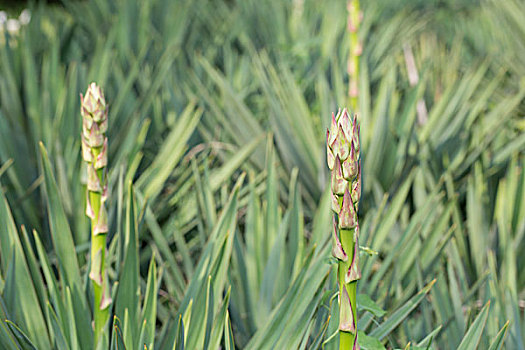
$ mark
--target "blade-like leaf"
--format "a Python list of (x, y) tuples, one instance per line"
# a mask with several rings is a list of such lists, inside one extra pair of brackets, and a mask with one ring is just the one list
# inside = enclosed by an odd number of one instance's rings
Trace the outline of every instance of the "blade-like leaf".
[(378, 339), (381, 340), (389, 334), (414, 310), (425, 297), (432, 287), (435, 284), (436, 280), (434, 280), (429, 283), (417, 294), (408, 301), (402, 306), (393, 313), (388, 319), (372, 331), (369, 335)]
[(477, 349), (481, 338), (481, 336), (487, 320), (490, 304), (490, 302), (488, 302), (483, 308), (472, 324), (459, 345), (457, 349), (460, 350), (472, 350)]

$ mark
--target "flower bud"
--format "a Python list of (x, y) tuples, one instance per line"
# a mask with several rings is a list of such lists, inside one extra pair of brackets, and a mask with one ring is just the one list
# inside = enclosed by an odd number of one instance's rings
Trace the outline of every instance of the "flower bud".
[(358, 242), (359, 241), (355, 240), (354, 254), (353, 255), (352, 261), (348, 270), (345, 276), (345, 283), (349, 283), (353, 281), (359, 280), (361, 277), (361, 272), (358, 266), (359, 254), (359, 249)]
[(353, 142), (351, 142), (351, 145), (349, 155), (347, 159), (342, 163), (343, 174), (344, 178), (348, 181), (352, 181), (355, 177), (357, 174), (358, 170), (358, 166)]
[(102, 150), (100, 152), (97, 156), (95, 161), (94, 166), (95, 169), (99, 169), (103, 168), (107, 166), (107, 138), (105, 138), (104, 141), (102, 148)]
[(99, 177), (98, 178), (97, 172), (94, 167), (92, 163), (87, 165), (87, 170), (88, 176), (87, 187), (89, 191), (94, 192), (101, 192), (102, 188)]
[(97, 285), (101, 286), (103, 282), (102, 277), (101, 271), (102, 263), (102, 250), (98, 250), (94, 255), (91, 261), (91, 267), (89, 275), (89, 278), (94, 281)]
[[(109, 284), (107, 282), (103, 284), (102, 289), (102, 298), (100, 302), (99, 309), (103, 310), (107, 308), (111, 305), (112, 301)], [(107, 271), (106, 269), (105, 276), (105, 281), (108, 281)]]
[(351, 125), (352, 127), (352, 122), (348, 113), (348, 111), (345, 107), (342, 112), (342, 114), (338, 121), (339, 126), (342, 128), (345, 136), (345, 139), (349, 141), (352, 139), (352, 130)]
[(331, 207), (334, 212), (338, 214), (340, 214), (339, 213), (341, 209), (341, 205), (339, 202), (338, 196), (331, 193)]
[(332, 191), (334, 194), (341, 195), (345, 193), (343, 192), (347, 189), (348, 185), (348, 182), (344, 179), (342, 171), (340, 159), (337, 155), (336, 158), (334, 168), (332, 172)]
[(332, 255), (339, 260), (343, 261), (347, 261), (349, 259), (348, 258), (342, 247), (341, 243), (337, 234), (337, 224), (334, 216), (333, 221), (333, 237), (334, 243), (333, 241)]
[(93, 235), (104, 234), (108, 232), (107, 214), (107, 211), (104, 204), (102, 203), (99, 209), (98, 219), (93, 231)]
[(330, 133), (327, 129), (327, 142), (326, 146), (327, 152), (327, 161), (329, 169), (332, 170), (334, 166), (335, 162), (335, 158), (331, 149), (330, 150), (329, 141)]
[(344, 194), (341, 209), (339, 213), (339, 227), (343, 229), (348, 229), (353, 228), (357, 226), (357, 214), (354, 208), (354, 204), (353, 203), (349, 192), (347, 187)]
[(339, 330), (353, 333), (356, 331), (356, 327), (353, 310), (348, 293), (348, 292), (343, 285), (342, 292), (340, 295), (340, 313), (339, 326)]

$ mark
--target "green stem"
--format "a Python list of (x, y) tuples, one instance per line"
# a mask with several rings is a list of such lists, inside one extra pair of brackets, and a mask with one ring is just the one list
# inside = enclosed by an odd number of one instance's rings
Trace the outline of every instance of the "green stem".
[(358, 94), (359, 96), (358, 88), (359, 66), (359, 60), (361, 53), (361, 51), (358, 34), (358, 30), (360, 21), (359, 14), (359, 0), (348, 0), (348, 19), (352, 26), (348, 28), (350, 40), (350, 45), (348, 63), (349, 85), (349, 90), (350, 108), (355, 114), (358, 110)]
[[(355, 322), (356, 326), (356, 332), (357, 334), (357, 312), (356, 293), (357, 281), (353, 281), (349, 283), (345, 283), (345, 275), (349, 268), (353, 258), (355, 245), (354, 238), (354, 233), (355, 229), (346, 230), (341, 228), (340, 233), (341, 244), (348, 257), (347, 261), (339, 261), (338, 272), (338, 276), (340, 296), (342, 296), (343, 288), (346, 288), (349, 296)], [(340, 343), (339, 350), (351, 350), (353, 345), (356, 334), (351, 332), (340, 331)]]
[[(91, 237), (92, 241), (91, 246), (91, 261), (95, 261), (97, 255), (99, 251), (101, 255), (100, 274), (102, 278), (102, 284), (98, 285), (95, 281), (92, 281), (94, 296), (94, 303), (93, 307), (94, 311), (94, 336), (95, 344), (98, 344), (103, 333), (104, 327), (109, 317), (109, 308), (107, 307), (103, 309), (100, 308), (103, 296), (103, 286), (107, 285), (105, 270), (106, 244), (106, 240), (107, 234), (95, 234), (95, 227), (98, 221), (99, 217), (101, 202), (101, 193), (89, 191), (88, 193), (90, 202), (92, 206), (95, 216), (91, 221)], [(97, 174), (102, 184), (103, 182), (103, 169), (97, 170)], [(93, 151), (94, 159), (100, 152), (100, 148), (94, 148)]]
[[(109, 317), (109, 308), (101, 309), (100, 308), (103, 296), (103, 286), (107, 283), (105, 273), (105, 260), (106, 234), (102, 234), (94, 235), (92, 230), (92, 237), (91, 256), (92, 260), (99, 250), (101, 251), (101, 269), (102, 273), (101, 273), (103, 281), (101, 286), (94, 282), (93, 281), (94, 301), (94, 315), (95, 331), (94, 335), (95, 339), (95, 343), (98, 343), (103, 332), (104, 327)], [(92, 220), (92, 228), (96, 224), (96, 220)]]

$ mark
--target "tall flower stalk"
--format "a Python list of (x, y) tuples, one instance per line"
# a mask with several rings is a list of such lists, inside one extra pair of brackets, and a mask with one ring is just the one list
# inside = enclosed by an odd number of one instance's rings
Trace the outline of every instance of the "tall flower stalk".
[(357, 338), (357, 319), (356, 286), (361, 274), (358, 264), (359, 252), (359, 227), (357, 213), (361, 192), (361, 172), (359, 134), (360, 127), (355, 114), (352, 120), (346, 108), (342, 112), (340, 109), (336, 117), (333, 113), (330, 128), (327, 132), (327, 160), (331, 173), (332, 211), (334, 211), (333, 222), (333, 245), (332, 254), (338, 261), (339, 310), (340, 350), (359, 349)]
[(349, 87), (348, 91), (350, 103), (350, 107), (354, 112), (358, 112), (358, 103), (359, 89), (358, 85), (359, 69), (359, 62), (362, 51), (362, 45), (358, 36), (358, 31), (362, 16), (359, 7), (359, 0), (348, 0), (347, 5), (348, 16), (347, 19), (347, 28), (349, 35), (350, 44), (349, 55), (347, 65), (347, 72), (349, 76)]
[(86, 162), (87, 172), (86, 214), (91, 220), (91, 264), (89, 276), (92, 282), (94, 295), (94, 329), (95, 345), (99, 341), (109, 317), (109, 307), (111, 303), (110, 289), (106, 266), (106, 239), (108, 230), (106, 205), (107, 197), (107, 163), (108, 141), (106, 135), (108, 124), (107, 116), (108, 112), (106, 102), (102, 90), (95, 83), (91, 83), (83, 97), (81, 93), (81, 113), (83, 121), (82, 136), (82, 158)]

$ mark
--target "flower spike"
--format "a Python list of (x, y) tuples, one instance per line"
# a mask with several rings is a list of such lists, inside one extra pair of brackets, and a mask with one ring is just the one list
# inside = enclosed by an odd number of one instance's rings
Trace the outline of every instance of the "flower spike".
[[(339, 329), (342, 348), (356, 350), (360, 348), (357, 340), (357, 325), (356, 314), (357, 306), (356, 283), (361, 277), (359, 266), (359, 228), (357, 210), (361, 194), (361, 171), (359, 143), (359, 122), (356, 115), (351, 115), (346, 108), (334, 115), (332, 112), (331, 124), (326, 136), (327, 163), (331, 173), (331, 207), (333, 211), (332, 254), (337, 260), (338, 267), (339, 303)], [(352, 83), (356, 83), (355, 78)]]
[(94, 346), (98, 348), (103, 331), (109, 319), (109, 306), (112, 302), (106, 264), (106, 238), (108, 230), (108, 217), (106, 208), (108, 179), (107, 165), (108, 161), (108, 141), (106, 134), (108, 127), (108, 109), (102, 89), (92, 82), (84, 95), (80, 94), (81, 105), (80, 110), (82, 118), (82, 130), (81, 135), (82, 157), (84, 161), (86, 172), (85, 176), (87, 180), (86, 207), (86, 214), (91, 220), (91, 263), (89, 276), (92, 281), (94, 300)]

